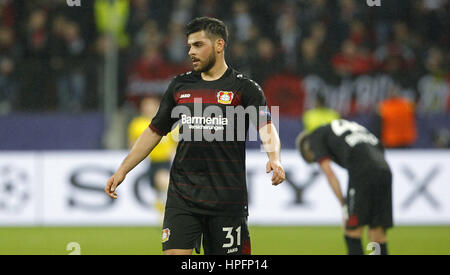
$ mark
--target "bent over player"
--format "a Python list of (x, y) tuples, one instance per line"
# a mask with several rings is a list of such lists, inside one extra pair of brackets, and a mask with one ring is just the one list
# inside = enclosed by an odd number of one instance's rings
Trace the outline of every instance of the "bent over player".
[[(316, 129), (310, 133), (303, 132), (297, 138), (297, 146), (302, 156), (307, 163), (318, 162), (339, 202), (344, 210), (346, 244), (350, 255), (364, 255), (361, 240), (364, 225), (369, 225), (369, 239), (379, 244), (381, 255), (387, 255), (387, 241), (386, 230), (393, 226), (392, 207), (392, 177), (390, 168), (384, 157), (384, 149), (378, 139), (365, 128), (357, 123), (344, 120), (334, 120), (329, 124)], [(349, 181), (346, 199), (342, 194), (339, 182), (330, 165), (332, 161), (348, 170)]]
[[(127, 173), (145, 158), (165, 135), (170, 132), (178, 121), (180, 139), (170, 173), (170, 180), (163, 224), (162, 243), (164, 253), (173, 255), (192, 254), (194, 248), (198, 251), (202, 240), (205, 254), (250, 254), (251, 250), (249, 233), (247, 225), (248, 207), (245, 166), (245, 139), (250, 121), (256, 126), (259, 134), (269, 158), (266, 168), (267, 173), (273, 171), (272, 184), (277, 185), (284, 181), (285, 175), (280, 159), (280, 142), (276, 129), (271, 123), (271, 117), (263, 91), (255, 82), (227, 66), (224, 56), (228, 35), (227, 27), (222, 21), (212, 18), (203, 17), (194, 19), (187, 26), (187, 42), (189, 49), (189, 55), (193, 63), (193, 71), (177, 76), (170, 84), (162, 99), (158, 112), (149, 126), (139, 138), (115, 174), (108, 181), (104, 191), (112, 198), (117, 198), (116, 188), (124, 179)], [(242, 117), (242, 110), (248, 111)]]

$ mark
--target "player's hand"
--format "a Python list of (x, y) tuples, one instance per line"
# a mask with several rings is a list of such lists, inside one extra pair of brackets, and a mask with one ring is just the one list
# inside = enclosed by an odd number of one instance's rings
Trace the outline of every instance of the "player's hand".
[(106, 194), (110, 197), (114, 199), (117, 199), (117, 193), (115, 192), (117, 187), (122, 183), (126, 176), (120, 173), (116, 172), (115, 174), (108, 179), (105, 189)]
[(266, 173), (271, 173), (269, 172), (273, 171), (272, 181), (272, 185), (276, 186), (282, 183), (285, 179), (285, 172), (282, 166), (280, 161), (269, 161), (266, 166)]

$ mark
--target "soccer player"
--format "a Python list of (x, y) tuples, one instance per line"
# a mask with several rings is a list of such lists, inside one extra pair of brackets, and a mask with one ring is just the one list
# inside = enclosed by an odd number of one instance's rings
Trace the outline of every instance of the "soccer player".
[[(369, 225), (369, 239), (379, 244), (380, 255), (388, 255), (386, 229), (393, 227), (392, 206), (392, 176), (390, 168), (384, 157), (384, 149), (378, 139), (365, 128), (357, 123), (344, 120), (334, 120), (329, 124), (318, 128), (310, 133), (304, 131), (296, 138), (297, 147), (306, 162), (311, 163), (318, 162), (327, 179), (343, 210), (345, 223), (345, 239), (349, 255), (364, 255), (361, 240), (364, 226)], [(338, 180), (330, 165), (332, 161), (348, 170), (349, 178), (347, 197), (343, 196)]]
[[(205, 254), (251, 254), (250, 236), (247, 225), (248, 208), (245, 167), (245, 139), (250, 121), (256, 126), (269, 160), (266, 167), (266, 173), (273, 172), (272, 184), (276, 186), (285, 180), (285, 173), (280, 161), (280, 141), (276, 129), (271, 123), (271, 117), (263, 91), (254, 81), (227, 66), (224, 54), (228, 38), (228, 31), (226, 25), (218, 19), (202, 17), (192, 20), (186, 27), (188, 52), (193, 64), (193, 71), (175, 77), (164, 95), (157, 113), (149, 126), (139, 138), (114, 175), (108, 181), (104, 191), (112, 198), (117, 198), (116, 188), (124, 179), (127, 173), (145, 158), (162, 138), (179, 122), (179, 141), (175, 157), (171, 169), (169, 187), (163, 224), (162, 243), (164, 254), (173, 255), (191, 255), (194, 247), (198, 253), (202, 240)], [(249, 111), (244, 116), (240, 116), (238, 110)], [(235, 108), (233, 116), (224, 114)]]

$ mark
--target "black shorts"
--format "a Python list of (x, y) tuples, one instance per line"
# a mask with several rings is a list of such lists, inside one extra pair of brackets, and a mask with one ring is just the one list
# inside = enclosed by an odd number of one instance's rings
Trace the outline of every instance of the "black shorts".
[(197, 253), (200, 253), (200, 243), (203, 242), (204, 255), (251, 255), (251, 250), (250, 237), (247, 222), (247, 217), (243, 216), (219, 216), (201, 215), (177, 208), (166, 208), (163, 224), (162, 237), (162, 245), (163, 251), (170, 249), (195, 249)]
[(349, 171), (349, 183), (346, 201), (348, 212), (348, 219), (346, 222), (346, 228), (350, 230), (367, 225), (371, 228), (382, 227), (385, 229), (393, 227), (392, 200), (392, 175), (390, 169), (372, 169), (369, 171)]

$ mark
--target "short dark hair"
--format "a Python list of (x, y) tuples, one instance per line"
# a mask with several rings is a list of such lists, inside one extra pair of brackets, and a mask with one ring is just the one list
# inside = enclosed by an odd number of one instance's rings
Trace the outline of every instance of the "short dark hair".
[(201, 31), (205, 31), (208, 35), (212, 35), (217, 36), (223, 39), (227, 44), (228, 40), (228, 35), (229, 35), (227, 27), (221, 20), (215, 18), (207, 17), (198, 17), (189, 22), (186, 26), (186, 37), (193, 33)]
[(296, 147), (297, 149), (300, 153), (303, 158), (303, 159), (307, 160), (304, 147), (306, 142), (309, 142), (310, 133), (309, 133), (305, 130), (299, 134), (296, 139)]

